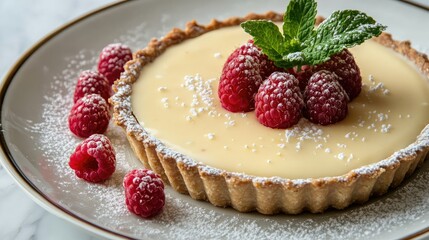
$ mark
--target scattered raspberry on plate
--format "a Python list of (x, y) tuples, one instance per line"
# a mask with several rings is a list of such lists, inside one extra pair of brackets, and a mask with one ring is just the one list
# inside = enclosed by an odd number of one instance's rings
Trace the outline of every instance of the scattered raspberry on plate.
[(73, 153), (70, 157), (69, 165), (75, 172), (76, 176), (90, 182), (96, 183), (101, 182), (107, 179), (114, 173), (116, 166), (116, 161), (115, 152), (112, 146), (110, 140), (106, 136), (99, 134), (93, 134), (78, 145)]
[(137, 215), (142, 217), (147, 218), (151, 217), (159, 213), (163, 208), (165, 201), (164, 185), (159, 175), (150, 170), (146, 169), (136, 169), (129, 172), (124, 178), (123, 185), (125, 189), (125, 196), (127, 208), (133, 213)]
[(87, 70), (80, 73), (75, 89), (74, 96), (74, 102), (75, 102), (84, 96), (90, 94), (98, 94), (102, 97), (107, 101), (111, 94), (111, 87), (108, 80), (101, 74), (97, 72), (89, 70)]
[(68, 120), (69, 125), (69, 129), (77, 136), (82, 137), (88, 137), (93, 134), (98, 133), (104, 133), (108, 126), (110, 118), (109, 107), (107, 103), (100, 95), (96, 94), (90, 94), (84, 96), (75, 103), (70, 112)]
[(125, 71), (123, 67), (125, 63), (132, 59), (132, 53), (131, 49), (127, 46), (123, 44), (118, 43), (114, 43), (104, 47), (99, 56), (98, 65), (98, 71), (107, 78), (110, 84), (113, 84), (115, 80), (119, 79), (121, 72)]

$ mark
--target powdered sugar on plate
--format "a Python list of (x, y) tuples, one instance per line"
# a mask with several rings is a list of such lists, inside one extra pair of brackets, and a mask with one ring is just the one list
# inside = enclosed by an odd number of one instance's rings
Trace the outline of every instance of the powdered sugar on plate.
[[(216, 208), (208, 203), (196, 201), (185, 195), (181, 195), (166, 186), (166, 204), (162, 213), (150, 220), (141, 219), (128, 212), (125, 206), (122, 179), (127, 172), (134, 168), (142, 168), (129, 146), (123, 130), (111, 123), (106, 134), (111, 140), (117, 154), (117, 170), (110, 179), (102, 184), (91, 184), (77, 179), (68, 165), (68, 159), (75, 147), (81, 140), (71, 134), (67, 125), (67, 117), (73, 103), (73, 93), (79, 71), (89, 69), (95, 69), (98, 50), (84, 50), (65, 60), (70, 63), (62, 73), (52, 79), (52, 83), (41, 109), (44, 120), (38, 123), (28, 122), (26, 131), (40, 134), (40, 139), (35, 139), (39, 151), (43, 152), (44, 160), (39, 163), (42, 170), (51, 173), (52, 177), (45, 181), (51, 181), (56, 188), (40, 187), (40, 190), (63, 207), (79, 217), (99, 226), (129, 237), (137, 238), (178, 239), (200, 238), (215, 239), (321, 239), (392, 238), (402, 229), (414, 226), (427, 226), (429, 217), (429, 192), (426, 185), (429, 180), (429, 170), (427, 161), (412, 179), (382, 198), (376, 198), (361, 206), (355, 206), (343, 211), (329, 211), (323, 214), (305, 214), (294, 216), (285, 215), (267, 216), (255, 213), (243, 214), (231, 209)], [(148, 40), (143, 34), (135, 34), (146, 25), (142, 24), (133, 31), (120, 36), (117, 40), (135, 49), (145, 45)]]

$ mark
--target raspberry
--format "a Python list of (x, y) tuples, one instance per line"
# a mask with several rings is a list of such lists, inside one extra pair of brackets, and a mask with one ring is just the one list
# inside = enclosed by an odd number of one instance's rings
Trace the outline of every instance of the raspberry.
[(135, 169), (128, 173), (124, 178), (123, 185), (125, 189), (125, 199), (127, 207), (131, 212), (137, 215), (142, 217), (147, 218), (151, 217), (159, 213), (162, 209), (165, 203), (164, 185), (159, 175), (150, 170), (144, 169)]
[(299, 72), (296, 68), (289, 70), (300, 82), (301, 91), (304, 91), (308, 81), (313, 74), (314, 73), (321, 70), (326, 70), (334, 73), (338, 76), (338, 80), (348, 95), (350, 101), (359, 95), (362, 87), (362, 81), (359, 68), (356, 63), (352, 54), (346, 49), (337, 54), (332, 56), (328, 61), (315, 66), (303, 66)]
[(274, 71), (278, 69), (267, 57), (261, 50), (254, 45), (252, 41), (249, 42), (236, 49), (228, 58), (224, 65), (220, 79), (218, 91), (219, 98), (221, 103), (224, 108), (232, 112), (247, 112), (254, 109), (254, 97), (262, 81)]
[(337, 75), (325, 70), (317, 72), (311, 77), (305, 90), (304, 97), (306, 108), (304, 111), (305, 116), (312, 122), (323, 125), (333, 124), (340, 121), (346, 117), (348, 110), (348, 98), (347, 94), (340, 84)]
[(102, 75), (97, 72), (88, 70), (82, 72), (79, 76), (75, 90), (74, 95), (74, 103), (79, 99), (88, 94), (92, 94), (93, 93), (98, 94), (102, 97), (107, 101), (110, 96), (111, 92), (111, 88), (108, 80)]
[(104, 133), (108, 126), (110, 118), (109, 111), (109, 107), (107, 103), (100, 95), (96, 94), (88, 94), (83, 97), (76, 102), (72, 108), (69, 115), (68, 121), (70, 130), (76, 135), (80, 137), (87, 137), (93, 134), (98, 133)]
[(116, 162), (115, 153), (110, 141), (106, 136), (99, 134), (93, 134), (78, 145), (73, 153), (70, 157), (69, 166), (74, 170), (77, 177), (81, 178), (89, 182), (93, 182), (95, 183), (103, 181), (107, 179), (112, 175), (115, 170), (115, 166)]
[(293, 68), (288, 70), (288, 72), (292, 74), (298, 79), (301, 92), (304, 92), (307, 85), (308, 81), (313, 74), (313, 70), (311, 66), (305, 65), (304, 66), (303, 65), (299, 71), (298, 71), (297, 67)]
[(344, 89), (348, 96), (350, 101), (359, 95), (361, 91), (362, 85), (362, 81), (359, 68), (356, 63), (352, 54), (346, 48), (343, 51), (331, 57), (331, 59), (326, 62), (316, 66), (314, 72), (322, 70), (327, 70), (334, 73), (338, 76), (338, 80), (341, 85)]
[(119, 43), (113, 43), (115, 44), (110, 44), (104, 48), (101, 52), (99, 56), (98, 71), (107, 78), (110, 84), (113, 84), (115, 80), (119, 78), (121, 73), (124, 69), (124, 64), (132, 59), (132, 53), (131, 49), (127, 46)]
[(274, 72), (261, 85), (255, 97), (256, 112), (256, 116), (259, 122), (264, 125), (273, 128), (287, 128), (292, 126), (300, 120), (301, 116), (301, 112), (304, 104), (298, 81), (292, 74), (281, 72)]

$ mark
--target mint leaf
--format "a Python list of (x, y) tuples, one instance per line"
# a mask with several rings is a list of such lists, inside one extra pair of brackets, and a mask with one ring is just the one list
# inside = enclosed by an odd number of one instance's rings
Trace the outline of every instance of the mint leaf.
[(294, 0), (289, 3), (283, 19), (283, 33), (287, 42), (293, 39), (301, 43), (308, 39), (312, 35), (313, 29), (314, 29), (317, 4), (314, 0)]
[(268, 57), (274, 61), (278, 61), (282, 59), (282, 55), (286, 50), (287, 46), (288, 45), (284, 43), (284, 39), (278, 27), (273, 22), (262, 20), (252, 20), (242, 23), (241, 26), (242, 28), (253, 37), (255, 45), (256, 45), (262, 49), (263, 53), (265, 53)]
[(328, 60), (333, 55), (340, 52), (344, 49), (353, 47), (362, 43), (366, 40), (379, 35), (386, 27), (377, 23), (374, 19), (359, 11), (355, 10), (346, 10), (342, 11), (336, 11), (317, 28), (313, 38), (309, 39), (304, 43), (307, 47), (302, 51), (307, 60), (307, 64), (313, 65), (321, 63)]
[(263, 20), (258, 20), (248, 21), (241, 24), (246, 32), (253, 36), (255, 45), (259, 47), (278, 67), (284, 68), (299, 67), (305, 65), (315, 65), (327, 61), (333, 55), (340, 52), (344, 49), (360, 44), (366, 40), (379, 35), (387, 28), (380, 24), (376, 23), (374, 19), (359, 11), (353, 10), (336, 11), (330, 17), (320, 24), (316, 31), (314, 28), (317, 4), (314, 0), (291, 0), (287, 8), (283, 21), (283, 35), (275, 24), (269, 21)]

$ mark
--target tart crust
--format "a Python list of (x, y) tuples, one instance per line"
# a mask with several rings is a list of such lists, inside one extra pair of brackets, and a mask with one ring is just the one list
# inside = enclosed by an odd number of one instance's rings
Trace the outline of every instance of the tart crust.
[[(281, 22), (283, 15), (273, 12), (268, 12), (261, 15), (252, 13), (242, 18), (235, 17), (222, 21), (213, 20), (206, 26), (200, 25), (193, 21), (188, 23), (185, 30), (175, 28), (162, 39), (152, 39), (146, 48), (140, 50), (135, 53), (132, 60), (125, 65), (125, 71), (113, 86), (115, 93), (110, 100), (113, 107), (113, 114), (115, 122), (125, 130), (132, 149), (145, 167), (153, 170), (160, 175), (165, 183), (169, 184), (177, 191), (184, 194), (188, 194), (194, 199), (208, 201), (217, 207), (231, 207), (241, 212), (257, 211), (263, 214), (272, 214), (279, 213), (296, 214), (306, 211), (314, 213), (322, 212), (328, 208), (342, 209), (354, 203), (365, 203), (372, 195), (381, 195), (387, 192), (389, 188), (397, 187), (404, 178), (412, 174), (419, 165), (427, 158), (429, 150), (429, 123), (423, 130), (413, 143), (407, 147), (394, 153), (389, 157), (376, 163), (355, 169), (341, 176), (309, 179), (288, 179), (276, 177), (259, 177), (217, 169), (195, 161), (182, 154), (170, 149), (157, 139), (145, 131), (133, 114), (131, 107), (132, 84), (137, 80), (143, 67), (165, 51), (168, 47), (213, 30), (228, 26), (237, 25), (244, 21), (255, 19), (267, 19)], [(409, 41), (394, 41), (389, 33), (382, 33), (375, 41), (398, 52), (413, 62), (426, 78), (429, 79), (429, 61), (427, 56), (418, 52), (412, 48)], [(324, 18), (318, 17), (315, 24), (320, 23)]]

